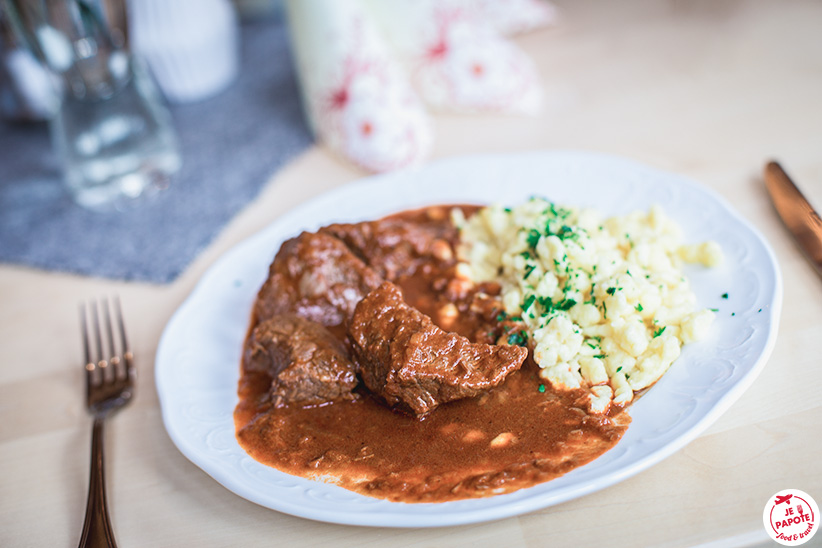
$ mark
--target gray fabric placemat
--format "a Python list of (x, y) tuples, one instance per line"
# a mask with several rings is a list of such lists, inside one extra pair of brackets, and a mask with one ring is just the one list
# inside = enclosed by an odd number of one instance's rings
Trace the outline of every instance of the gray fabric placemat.
[(213, 239), (225, 223), (258, 194), (262, 186), (276, 170), (311, 144), (312, 138), (302, 116), (298, 88), (292, 64), (285, 25), (281, 17), (241, 26), (242, 40), (240, 74), (231, 87), (215, 97), (196, 103), (170, 107), (180, 143), (184, 166), (172, 179), (170, 187), (129, 212), (93, 213), (74, 204), (64, 188), (45, 124), (14, 124), (0, 121), (0, 262), (23, 264), (40, 268), (110, 278), (164, 283), (172, 281)]

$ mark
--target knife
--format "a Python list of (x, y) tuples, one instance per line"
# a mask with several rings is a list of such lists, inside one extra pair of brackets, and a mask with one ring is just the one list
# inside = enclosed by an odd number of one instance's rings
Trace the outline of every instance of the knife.
[(819, 275), (822, 276), (822, 220), (788, 175), (776, 161), (769, 161), (764, 168), (764, 179), (773, 204), (783, 222), (792, 234), (798, 244)]

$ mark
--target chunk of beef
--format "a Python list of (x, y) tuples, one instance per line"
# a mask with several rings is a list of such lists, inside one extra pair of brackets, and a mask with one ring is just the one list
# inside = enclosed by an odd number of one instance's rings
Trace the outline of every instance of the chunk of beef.
[(416, 217), (398, 217), (390, 216), (380, 220), (350, 224), (333, 224), (319, 230), (340, 239), (360, 258), (383, 278), (394, 282), (401, 276), (413, 274), (424, 262), (432, 260), (453, 262), (453, 245), (458, 236), (457, 230), (449, 220), (447, 210), (443, 207), (439, 215), (432, 216), (432, 211), (422, 209)]
[(378, 274), (368, 267), (348, 249), (342, 241), (327, 234), (305, 233), (287, 241), (282, 245), (270, 267), (268, 278), (260, 290), (255, 305), (255, 317), (259, 322), (278, 314), (293, 313), (326, 326), (343, 324), (349, 320), (357, 303), (371, 290), (379, 286), (382, 280)]
[(377, 289), (369, 293), (357, 306), (349, 328), (354, 353), (360, 366), (359, 372), (364, 384), (387, 403), (411, 414), (422, 416), (445, 402), (476, 395), (501, 383), (508, 374), (520, 368), (527, 355), (527, 349), (516, 346), (496, 346), (470, 342), (466, 337), (444, 331), (435, 325), (430, 318), (404, 302), (400, 290), (387, 281)]
[(276, 315), (257, 325), (247, 341), (244, 356), (246, 370), (266, 373), (272, 376), (271, 397), (277, 407), (288, 404), (316, 405), (337, 400), (349, 400), (355, 397), (352, 391), (357, 384), (356, 369), (345, 346), (327, 329), (319, 324), (295, 315)]

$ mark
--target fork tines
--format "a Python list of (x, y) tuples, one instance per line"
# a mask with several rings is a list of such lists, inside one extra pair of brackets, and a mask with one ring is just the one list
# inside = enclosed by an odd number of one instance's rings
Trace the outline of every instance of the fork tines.
[[(81, 327), (84, 350), (85, 366), (89, 386), (125, 378), (133, 375), (132, 355), (129, 349), (119, 299), (115, 296), (113, 303), (115, 321), (112, 320), (112, 307), (107, 298), (103, 298), (99, 304), (95, 301), (89, 302), (88, 308), (84, 302), (80, 304)], [(120, 340), (115, 341), (115, 322)]]

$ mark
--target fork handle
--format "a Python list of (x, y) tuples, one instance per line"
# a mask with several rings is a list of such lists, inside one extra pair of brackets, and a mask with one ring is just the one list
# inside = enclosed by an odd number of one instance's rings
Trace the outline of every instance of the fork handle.
[(103, 431), (104, 419), (100, 417), (95, 417), (92, 432), (92, 452), (89, 487), (85, 521), (79, 548), (117, 548), (107, 508), (104, 470)]

